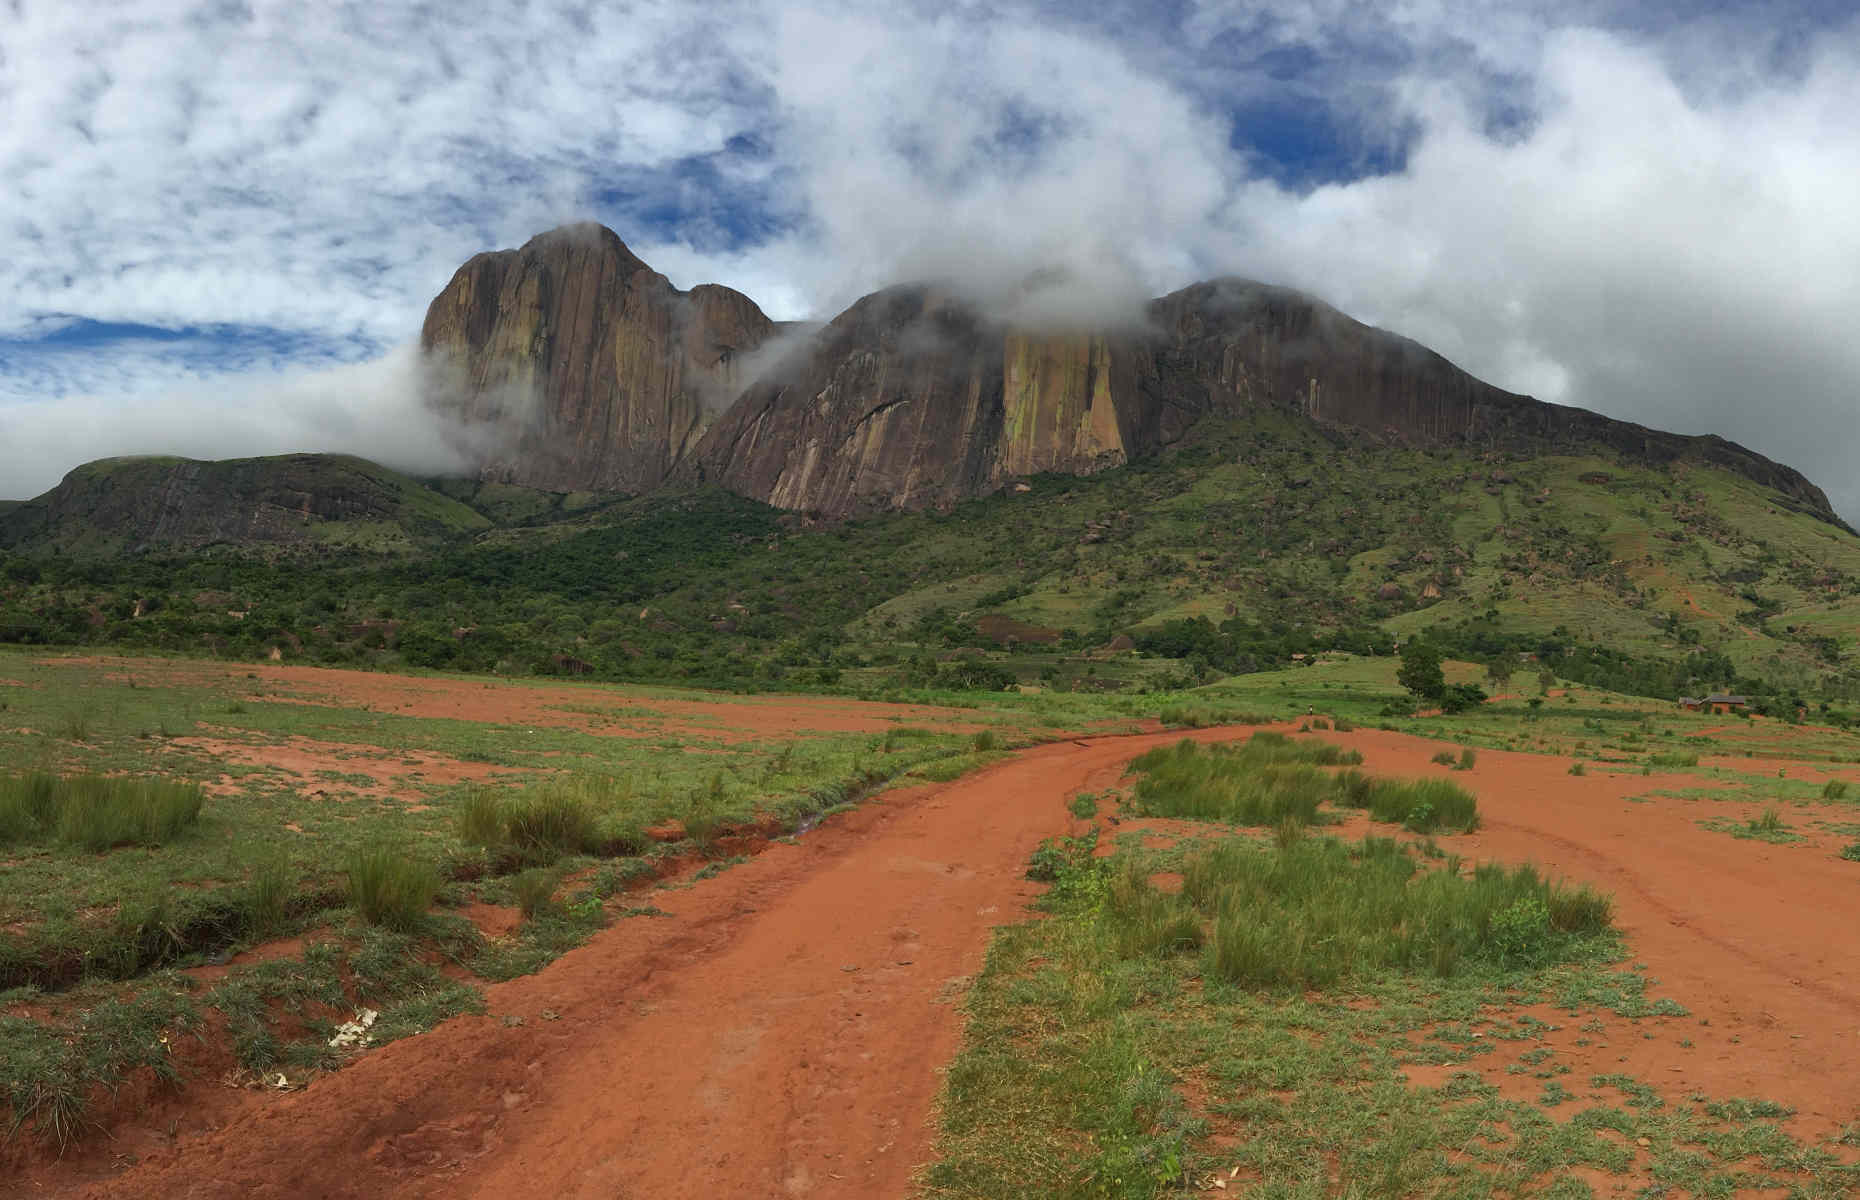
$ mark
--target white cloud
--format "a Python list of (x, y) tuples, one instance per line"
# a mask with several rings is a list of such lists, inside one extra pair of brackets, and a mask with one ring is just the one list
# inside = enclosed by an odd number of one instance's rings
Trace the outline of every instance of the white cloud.
[[(990, 302), (1011, 307), (1028, 272), (1055, 263), (1070, 269), (1055, 320), (1096, 318), (1198, 277), (1233, 271), (1305, 287), (1351, 313), (1417, 337), (1499, 385), (1686, 432), (1718, 432), (1802, 468), (1860, 517), (1860, 482), (1848, 479), (1860, 354), (1848, 329), (1860, 298), (1860, 208), (1848, 199), (1860, 171), (1858, 26), (1810, 33), (1800, 13), (1770, 8), (1668, 20), (1617, 4), (1426, 0), (1367, 6), (1332, 0), (1200, 0), (1179, 29), (1158, 26), (1151, 6), (874, 3), (822, 0), (505, 5), (132, 0), (102, 19), (85, 6), (29, 0), (0, 30), (0, 191), (17, 201), (0, 219), (0, 337), (31, 335), (47, 312), (173, 327), (236, 325), (283, 329), (319, 365), (411, 339), (429, 298), (467, 255), (573, 218), (610, 216), (603, 192), (619, 180), (697, 213), (685, 228), (618, 226), (636, 251), (682, 286), (715, 279), (744, 289), (777, 318), (828, 317), (859, 294), (905, 277), (961, 275)], [(176, 444), (252, 453), (365, 419), (282, 383), (263, 351), (231, 351), (222, 365), (258, 381), (215, 380), (197, 353), (170, 346), (11, 354), (0, 340), (1, 495), (22, 466)], [(1321, 109), (1364, 145), (1406, 144), (1399, 172), (1300, 191), (1259, 178), (1250, 146), (1228, 144), (1234, 109), (1265, 100)], [(351, 377), (355, 395), (398, 395), (382, 365)], [(27, 422), (15, 396), (66, 392)], [(713, 156), (714, 177), (664, 174), (697, 156)], [(767, 147), (765, 155), (725, 152), (745, 132)], [(227, 391), (249, 398), (246, 414), (220, 407)]]

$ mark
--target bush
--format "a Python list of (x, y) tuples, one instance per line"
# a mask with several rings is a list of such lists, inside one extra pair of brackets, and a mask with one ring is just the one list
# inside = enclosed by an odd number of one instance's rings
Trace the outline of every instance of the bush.
[(439, 873), (433, 865), (411, 855), (398, 846), (378, 845), (361, 850), (350, 856), (347, 866), (350, 902), (367, 923), (401, 931), (410, 931), (422, 927), (440, 887)]
[(1850, 787), (1844, 780), (1828, 780), (1821, 792), (1823, 798), (1829, 800), (1841, 800), (1847, 796)]
[(1860, 842), (1853, 842), (1843, 847), (1838, 856), (1847, 861), (1860, 862)]
[(1096, 796), (1090, 793), (1078, 793), (1068, 805), (1072, 815), (1080, 819), (1090, 819), (1096, 816), (1098, 808), (1098, 801)]

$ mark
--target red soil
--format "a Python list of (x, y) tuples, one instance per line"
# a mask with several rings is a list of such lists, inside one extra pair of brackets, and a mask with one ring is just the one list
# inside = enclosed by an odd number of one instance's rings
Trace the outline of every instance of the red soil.
[(616, 736), (655, 736), (679, 731), (728, 741), (792, 737), (805, 732), (886, 732), (901, 723), (920, 723), (965, 732), (980, 728), (973, 712), (929, 706), (906, 706), (828, 697), (794, 696), (747, 696), (704, 700), (644, 694), (646, 688), (627, 693), (605, 686), (395, 675), (353, 670), (270, 664), (220, 664), (199, 661), (110, 657), (58, 657), (39, 660), (45, 666), (105, 666), (148, 685), (170, 681), (248, 689), (259, 702), (287, 702), (365, 709), (411, 716), (503, 724), (570, 728)]
[[(674, 919), (629, 919), (538, 974), (490, 989), (490, 1012), (372, 1052), (301, 1094), (251, 1095), (221, 1124), (182, 1135), (86, 1193), (100, 1197), (631, 1196), (707, 1195), (849, 1197), (903, 1196), (931, 1150), (930, 1105), (960, 1033), (956, 1001), (981, 962), (990, 926), (1017, 919), (1035, 889), (1021, 875), (1039, 837), (1073, 828), (1062, 803), (1075, 792), (1112, 787), (1131, 757), (1172, 734), (1047, 745), (954, 784), (889, 795), (711, 880), (653, 897)], [(1860, 951), (1849, 912), (1860, 866), (1835, 859), (1831, 844), (1772, 846), (1699, 829), (1701, 817), (1749, 815), (1749, 803), (1625, 798), (1691, 782), (1691, 777), (1568, 776), (1565, 759), (1481, 750), (1477, 768), (1452, 777), (1479, 793), (1486, 828), (1445, 842), (1468, 859), (1529, 860), (1612, 891), (1635, 960), (1693, 1015), (1635, 1026), (1609, 1016), (1603, 1047), (1575, 1048), (1576, 1030), (1557, 1034), (1559, 1058), (1649, 1081), (1677, 1100), (1690, 1092), (1774, 1099), (1800, 1108), (1794, 1131), (1814, 1137), (1860, 1115)], [(1319, 734), (1364, 751), (1368, 770), (1405, 776), (1445, 773), (1427, 760), (1440, 744), (1394, 733)], [(25, 1195), (74, 1194), (75, 1178), (49, 1171)]]

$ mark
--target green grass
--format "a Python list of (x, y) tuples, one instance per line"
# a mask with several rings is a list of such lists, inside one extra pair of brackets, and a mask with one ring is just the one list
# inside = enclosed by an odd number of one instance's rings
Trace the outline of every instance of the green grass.
[(126, 778), (86, 774), (63, 776), (35, 771), (24, 775), (0, 778), (0, 845), (50, 840), (96, 853), (120, 846), (157, 847), (169, 842), (197, 823), (205, 799), (198, 784), (152, 777)]
[[(1677, 1194), (1727, 1196), (1766, 1187), (1812, 1197), (1851, 1193), (1860, 1172), (1828, 1149), (1799, 1143), (1775, 1124), (1788, 1110), (1757, 1098), (1683, 1105), (1629, 1075), (1597, 1076), (1579, 1085), (1555, 1048), (1558, 1023), (1631, 1032), (1685, 1010), (1647, 995), (1644, 975), (1618, 971), (1606, 898), (1550, 884), (1534, 873), (1487, 866), (1469, 874), (1423, 869), (1390, 843), (1303, 838), (1282, 849), (1241, 840), (1159, 853), (1129, 846), (1103, 861), (1082, 844), (1059, 854), (1045, 918), (998, 930), (966, 1009), (965, 1048), (945, 1074), (936, 1158), (924, 1177), (928, 1197), (1015, 1200), (1024, 1196), (1145, 1198), (1177, 1195), (1551, 1197), (1592, 1195), (1568, 1181), (1575, 1167), (1626, 1183), (1639, 1168)], [(1524, 1050), (1517, 1067), (1538, 1080), (1537, 1100), (1507, 1099), (1475, 1070), (1501, 1046)], [(1405, 1069), (1464, 1066), (1435, 1088), (1408, 1084)], [(1153, 871), (1178, 868), (1185, 879), (1179, 896), (1150, 886)]]
[(1845, 799), (1849, 793), (1850, 787), (1847, 782), (1838, 779), (1826, 781), (1821, 793), (1823, 799), (1831, 801), (1837, 801)]
[(364, 920), (371, 924), (405, 932), (421, 929), (442, 883), (437, 868), (404, 847), (383, 845), (358, 851), (349, 860), (346, 871), (350, 901)]

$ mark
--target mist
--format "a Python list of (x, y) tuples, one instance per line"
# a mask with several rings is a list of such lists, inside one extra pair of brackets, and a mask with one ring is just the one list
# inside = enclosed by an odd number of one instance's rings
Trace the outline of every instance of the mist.
[(467, 423), (442, 413), (443, 401), (458, 385), (450, 368), (409, 344), (364, 363), (308, 370), (254, 371), (170, 385), (138, 395), (81, 395), (0, 408), (0, 498), (28, 499), (52, 488), (73, 466), (100, 458), (139, 455), (174, 455), (207, 460), (305, 452), (349, 453), (416, 476), (462, 474), (506, 444), (527, 417), (521, 398), (510, 398), (501, 405), (502, 419)]

